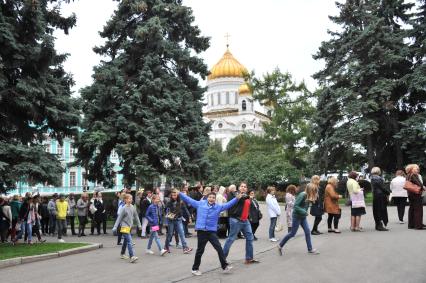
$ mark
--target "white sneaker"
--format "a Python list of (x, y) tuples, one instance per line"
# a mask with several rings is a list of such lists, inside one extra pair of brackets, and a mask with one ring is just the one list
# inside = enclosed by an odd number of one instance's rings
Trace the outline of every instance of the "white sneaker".
[(399, 224), (405, 224), (405, 222), (403, 221), (399, 221)]
[(129, 258), (129, 256), (123, 254), (123, 255), (120, 256), (121, 259), (128, 260)]
[(63, 243), (64, 243), (66, 242), (62, 239), (58, 239), (58, 242)]
[(169, 252), (165, 249), (162, 249), (160, 253), (161, 256), (163, 256)]
[(146, 254), (148, 254), (152, 255), (155, 253), (153, 251), (148, 249), (147, 251), (146, 249)]
[(137, 261), (138, 259), (138, 257), (134, 256), (130, 258), (130, 263), (133, 263)]
[(233, 267), (231, 265), (227, 265), (225, 269), (223, 269), (223, 273), (230, 273)]
[(198, 270), (192, 270), (191, 273), (196, 276), (201, 276), (202, 274), (202, 272)]
[(310, 251), (307, 252), (312, 255), (317, 255), (321, 253), (316, 249), (313, 249)]
[(275, 238), (271, 238), (270, 241), (272, 242), (276, 242), (279, 241)]

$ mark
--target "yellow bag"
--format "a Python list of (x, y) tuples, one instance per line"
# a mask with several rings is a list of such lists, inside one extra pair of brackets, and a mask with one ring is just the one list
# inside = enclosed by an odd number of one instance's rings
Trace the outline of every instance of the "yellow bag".
[(123, 226), (122, 226), (120, 230), (120, 233), (125, 234), (129, 234), (131, 229), (131, 227)]

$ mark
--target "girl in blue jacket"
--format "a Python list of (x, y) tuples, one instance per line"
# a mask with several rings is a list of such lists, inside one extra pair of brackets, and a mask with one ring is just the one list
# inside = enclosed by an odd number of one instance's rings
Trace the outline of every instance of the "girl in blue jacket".
[(194, 262), (192, 269), (192, 274), (198, 276), (202, 274), (199, 270), (202, 255), (203, 255), (207, 242), (210, 242), (217, 252), (220, 260), (221, 266), (224, 272), (229, 272), (232, 267), (227, 263), (223, 253), (223, 251), (217, 236), (217, 232), (218, 220), (221, 212), (230, 208), (238, 202), (240, 195), (224, 205), (216, 204), (216, 193), (210, 193), (207, 195), (207, 199), (198, 201), (195, 200), (182, 193), (179, 193), (180, 198), (185, 202), (197, 210), (197, 215), (195, 229), (197, 233), (198, 242)]
[(159, 209), (160, 197), (157, 195), (152, 195), (151, 199), (152, 203), (147, 209), (145, 215), (148, 221), (151, 231), (150, 235), (146, 252), (148, 254), (154, 254), (154, 253), (151, 249), (152, 243), (154, 239), (156, 243), (160, 252), (160, 255), (163, 256), (167, 253), (167, 250), (162, 248), (158, 234), (160, 222), (160, 207)]

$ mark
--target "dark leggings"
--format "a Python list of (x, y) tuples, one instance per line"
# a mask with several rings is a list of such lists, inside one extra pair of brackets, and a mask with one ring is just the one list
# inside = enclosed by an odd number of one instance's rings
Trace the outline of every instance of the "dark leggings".
[(255, 223), (250, 222), (252, 230), (253, 236), (254, 236), (256, 231), (259, 226), (259, 222)]
[(397, 207), (399, 221), (403, 221), (407, 199), (407, 197), (393, 197), (394, 202)]
[(313, 226), (312, 231), (318, 231), (318, 226), (322, 220), (322, 216), (315, 216), (315, 218)]
[(331, 228), (332, 230), (332, 222), (335, 222), (333, 223), (334, 225), (334, 229), (338, 229), (339, 220), (340, 218), (340, 214), (332, 214), (330, 213), (329, 212), (327, 222), (329, 231)]

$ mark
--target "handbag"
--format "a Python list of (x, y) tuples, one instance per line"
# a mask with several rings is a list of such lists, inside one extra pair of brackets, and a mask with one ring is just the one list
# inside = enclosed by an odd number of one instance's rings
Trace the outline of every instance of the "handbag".
[(364, 194), (363, 191), (358, 192), (360, 193), (355, 194), (351, 194), (352, 209), (353, 208), (359, 208), (366, 207), (364, 198)]
[(159, 231), (159, 227), (160, 226), (156, 225), (151, 227), (151, 231), (156, 232), (154, 231)]
[(280, 215), (279, 217), (278, 215), (276, 224), (275, 228), (275, 232), (279, 232), (283, 230), (283, 226), (280, 220)]
[(122, 226), (120, 229), (120, 233), (125, 234), (129, 234), (131, 229), (131, 227), (126, 226)]
[(407, 180), (405, 183), (404, 188), (406, 190), (409, 192), (416, 194), (420, 194), (421, 190), (421, 187), (417, 185), (412, 182)]
[(176, 216), (176, 214), (174, 213), (169, 212), (166, 214), (166, 218), (170, 220), (174, 220)]

